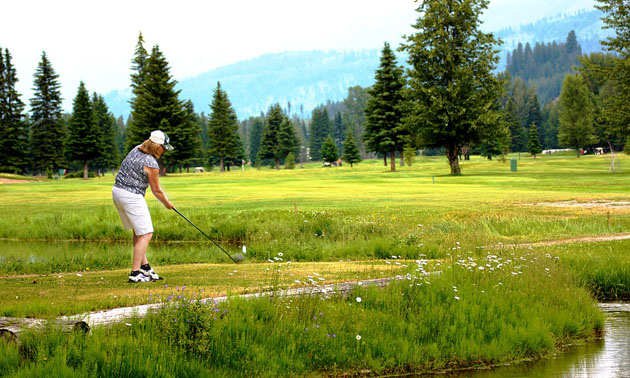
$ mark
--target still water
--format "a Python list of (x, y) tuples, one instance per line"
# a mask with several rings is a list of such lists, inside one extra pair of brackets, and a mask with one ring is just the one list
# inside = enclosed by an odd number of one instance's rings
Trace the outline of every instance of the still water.
[(540, 361), (507, 367), (503, 367), (487, 371), (478, 371), (453, 375), (455, 377), (478, 378), (519, 377), (542, 377), (585, 378), (595, 377), (602, 378), (615, 378), (630, 377), (630, 302), (614, 302), (599, 304), (602, 312), (606, 315), (605, 328), (605, 335), (603, 339), (590, 342), (584, 345), (575, 346), (551, 358)]

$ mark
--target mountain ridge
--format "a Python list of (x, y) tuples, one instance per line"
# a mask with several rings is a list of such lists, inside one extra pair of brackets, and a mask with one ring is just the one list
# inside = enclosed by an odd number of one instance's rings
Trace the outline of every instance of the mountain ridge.
[[(328, 101), (341, 101), (346, 97), (348, 88), (357, 85), (364, 87), (372, 86), (375, 71), (380, 63), (380, 48), (353, 51), (319, 50), (270, 53), (217, 68), (198, 75), (179, 80), (175, 88), (181, 90), (180, 97), (183, 101), (191, 100), (197, 113), (210, 111), (209, 105), (218, 81), (227, 94), (240, 120), (266, 112), (271, 105), (278, 103), (285, 109), (291, 102), (291, 113), (309, 119), (311, 110)], [(501, 61), (497, 70), (504, 70), (506, 53), (513, 50), (519, 42), (533, 44), (537, 43), (564, 42), (570, 30), (575, 30), (584, 54), (602, 50), (599, 41), (611, 34), (602, 28), (601, 12), (597, 10), (584, 10), (568, 15), (550, 15), (533, 23), (502, 29), (493, 33), (505, 43), (500, 48)], [(131, 92), (128, 88), (107, 93), (105, 98), (111, 112), (116, 116), (129, 116)], [(399, 53), (398, 64), (406, 64)]]

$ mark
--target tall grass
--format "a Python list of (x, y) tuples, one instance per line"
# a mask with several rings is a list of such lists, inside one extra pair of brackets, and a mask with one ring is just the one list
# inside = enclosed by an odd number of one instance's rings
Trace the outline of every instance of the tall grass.
[(368, 369), (375, 374), (437, 371), (491, 365), (522, 359), (536, 359), (577, 338), (588, 338), (602, 332), (603, 320), (587, 291), (576, 286), (576, 282), (555, 260), (538, 254), (512, 255), (473, 254), (455, 249), (451, 257), (441, 264), (441, 275), (424, 275), (425, 261), (419, 261), (404, 275), (384, 289), (362, 287), (348, 296), (285, 298), (270, 298), (246, 301), (234, 298), (225, 303), (204, 302), (200, 292), (177, 288), (166, 300), (167, 304), (159, 314), (110, 329), (96, 329), (92, 336), (68, 336), (52, 335), (27, 338), (19, 348), (4, 343), (4, 371), (17, 376), (42, 372), (84, 375), (96, 374), (118, 376), (126, 375), (177, 376), (183, 366), (198, 375), (227, 376), (303, 376), (317, 373), (338, 375)]

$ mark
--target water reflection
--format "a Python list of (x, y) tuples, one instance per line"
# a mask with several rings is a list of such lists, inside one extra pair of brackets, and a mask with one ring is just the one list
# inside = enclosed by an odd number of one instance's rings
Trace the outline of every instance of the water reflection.
[(574, 346), (565, 351), (551, 358), (536, 362), (520, 364), (514, 366), (497, 368), (492, 370), (461, 373), (450, 375), (452, 377), (489, 378), (508, 377), (554, 377), (573, 378), (600, 377), (613, 378), (630, 377), (630, 302), (616, 302), (612, 303), (600, 303), (600, 310), (606, 314), (605, 329), (605, 336), (603, 340), (595, 340), (584, 345)]

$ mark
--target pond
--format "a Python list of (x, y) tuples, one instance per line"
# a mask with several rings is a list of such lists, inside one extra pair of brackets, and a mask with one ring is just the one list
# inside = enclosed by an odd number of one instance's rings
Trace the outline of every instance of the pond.
[(530, 363), (526, 363), (484, 371), (479, 371), (460, 373), (450, 376), (459, 377), (482, 378), (515, 377), (561, 377), (565, 378), (598, 377), (614, 378), (630, 377), (630, 302), (599, 303), (600, 310), (606, 315), (604, 338), (581, 345), (573, 346), (564, 351), (550, 358)]

